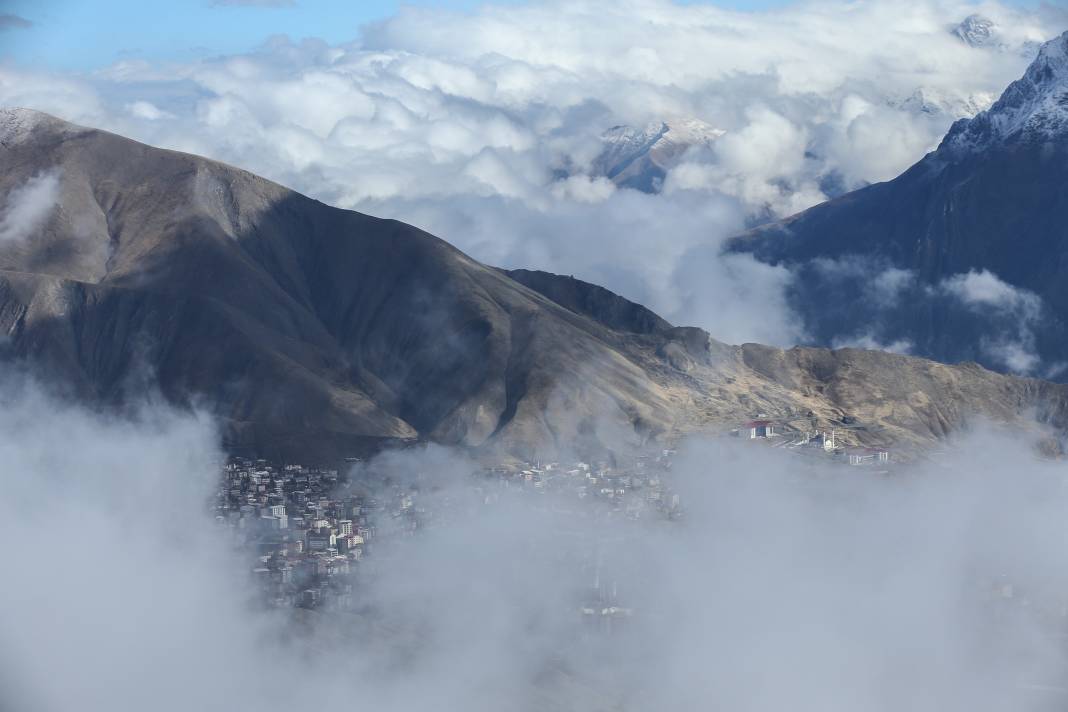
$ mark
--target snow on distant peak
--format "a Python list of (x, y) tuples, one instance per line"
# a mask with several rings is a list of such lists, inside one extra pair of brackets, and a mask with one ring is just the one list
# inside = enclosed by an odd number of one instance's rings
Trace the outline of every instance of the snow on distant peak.
[(669, 120), (663, 123), (668, 128), (663, 137), (664, 139), (679, 144), (694, 145), (702, 143), (709, 143), (723, 136), (726, 132), (697, 119), (690, 118), (684, 119)]
[(20, 108), (0, 108), (0, 145), (5, 146), (20, 142), (28, 137), (36, 126), (47, 116), (35, 110)]
[(887, 104), (894, 108), (901, 109), (914, 114), (923, 114), (931, 116), (949, 116), (953, 118), (970, 118), (987, 109), (995, 102), (996, 95), (984, 92), (980, 92), (968, 95), (953, 93), (926, 87), (920, 87), (903, 100), (888, 100)]
[(1062, 134), (1068, 134), (1068, 31), (1060, 36), (1044, 44), (1022, 78), (1012, 83), (993, 106), (970, 120), (957, 121), (942, 144), (951, 151), (964, 151), (982, 149), (994, 143), (1015, 137), (1045, 139)]
[(978, 14), (973, 14), (965, 18), (962, 22), (952, 29), (952, 33), (967, 45), (974, 47), (982, 47), (994, 45), (997, 41), (995, 22)]
[(651, 122), (640, 128), (627, 125), (620, 125), (611, 128), (602, 134), (604, 149), (594, 162), (593, 173), (606, 177), (620, 185), (650, 192), (658, 192), (667, 170), (678, 162), (689, 149), (709, 146), (726, 132), (696, 118), (670, 118)]
[(641, 128), (628, 125), (618, 125), (609, 129), (602, 134), (602, 141), (611, 148), (619, 147), (619, 149), (638, 151), (643, 151), (649, 148), (667, 133), (668, 129), (667, 124), (663, 122), (652, 122)]
[(679, 145), (691, 145), (710, 142), (722, 136), (726, 132), (697, 119), (689, 118), (653, 121), (640, 128), (627, 125), (621, 125), (610, 128), (601, 136), (605, 143), (625, 145), (640, 150), (646, 150), (661, 142)]

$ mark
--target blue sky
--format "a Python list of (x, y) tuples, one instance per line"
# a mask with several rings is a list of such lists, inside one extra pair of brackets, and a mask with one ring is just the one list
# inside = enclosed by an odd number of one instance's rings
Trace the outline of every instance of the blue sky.
[[(0, 14), (15, 15), (32, 23), (30, 27), (0, 29), (0, 57), (23, 65), (73, 70), (93, 69), (126, 58), (189, 60), (197, 57), (250, 50), (271, 35), (286, 34), (294, 38), (315, 36), (334, 43), (353, 39), (363, 24), (390, 16), (403, 4), (419, 6), (468, 10), (482, 4), (477, 0), (352, 0), (277, 0), (259, 0), (258, 5), (277, 2), (281, 7), (254, 6), (257, 0), (202, 0), (169, 0), (165, 3), (142, 0), (0, 0)], [(789, 0), (717, 0), (716, 4), (752, 11), (787, 4)], [(1036, 4), (1027, 0), (1017, 0), (1019, 4)], [(703, 3), (711, 0), (683, 0)]]

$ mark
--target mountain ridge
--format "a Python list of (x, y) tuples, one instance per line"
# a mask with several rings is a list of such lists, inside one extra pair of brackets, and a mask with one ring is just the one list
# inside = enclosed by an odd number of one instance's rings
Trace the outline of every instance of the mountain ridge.
[(593, 174), (603, 176), (622, 188), (628, 188), (651, 193), (659, 192), (669, 169), (673, 167), (691, 150), (709, 147), (727, 132), (694, 118), (674, 118), (667, 120), (653, 121), (641, 128), (625, 125), (613, 126), (602, 134), (603, 149), (592, 164)]
[(961, 152), (982, 150), (994, 142), (1007, 140), (1019, 134), (1032, 140), (1055, 136), (1068, 130), (1068, 31), (1041, 46), (1037, 56), (1021, 78), (1012, 83), (992, 106), (971, 119), (962, 119), (955, 123), (939, 147), (939, 151)]
[(2, 355), (69, 387), (85, 401), (116, 405), (137, 394), (140, 373), (178, 406), (205, 405), (222, 422), (228, 447), (266, 453), (351, 453), (403, 440), (427, 440), (479, 450), (525, 454), (574, 449), (589, 453), (675, 440), (693, 433), (722, 432), (755, 415), (804, 420), (807, 427), (831, 427), (848, 416), (878, 420), (844, 438), (863, 444), (926, 447), (975, 414), (1006, 422), (1034, 409), (1060, 428), (1068, 399), (1064, 387), (889, 354), (723, 345), (698, 328), (673, 326), (648, 310), (598, 286), (559, 275), (486, 267), (438, 238), (399, 222), (333, 208), (236, 168), (188, 154), (166, 151), (41, 115), (12, 121), (0, 142), (0, 195), (11, 197), (42, 175), (55, 175), (55, 204), (31, 235), (0, 242), (0, 332), (6, 336)]

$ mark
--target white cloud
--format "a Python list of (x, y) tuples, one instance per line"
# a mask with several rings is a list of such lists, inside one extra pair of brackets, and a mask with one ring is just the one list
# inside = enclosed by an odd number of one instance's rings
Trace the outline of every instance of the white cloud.
[(941, 290), (955, 297), (977, 313), (991, 312), (1001, 317), (1012, 326), (1005, 333), (988, 335), (980, 341), (980, 346), (986, 355), (1015, 373), (1032, 374), (1041, 367), (1042, 361), (1036, 351), (1036, 330), (1040, 328), (1043, 315), (1043, 301), (1038, 295), (1025, 289), (1008, 284), (986, 269), (957, 275), (942, 281), (939, 286)]
[(1011, 372), (1021, 374), (1031, 374), (1042, 364), (1041, 359), (1033, 349), (1033, 339), (1025, 336), (1019, 340), (994, 339), (988, 338), (981, 340), (980, 345), (986, 354), (1002, 364)]
[(126, 105), (126, 109), (136, 118), (150, 121), (154, 121), (166, 118), (173, 118), (173, 115), (160, 109), (149, 101), (139, 100)]
[(813, 175), (807, 175), (806, 165), (809, 140), (806, 131), (781, 115), (762, 106), (747, 109), (745, 126), (718, 139), (708, 151), (689, 151), (683, 161), (669, 169), (663, 189), (666, 194), (680, 189), (722, 193), (737, 199), (750, 214), (789, 215), (821, 202), (826, 198), (820, 190)]
[(560, 200), (568, 200), (580, 203), (599, 203), (609, 198), (616, 190), (615, 183), (603, 177), (591, 177), (584, 175), (572, 175), (553, 184), (552, 191), (553, 196)]
[[(843, 104), (842, 114), (829, 122), (824, 150), (831, 161), (852, 186), (863, 182), (878, 182), (892, 179), (919, 157), (935, 147), (945, 129), (944, 116), (910, 112), (894, 106), (869, 104), (853, 115), (853, 108)], [(961, 113), (950, 109), (949, 116)]]
[[(988, 1), (978, 10), (996, 23), (1003, 47), (969, 48), (947, 30), (977, 8), (954, 0), (805, 3), (759, 13), (735, 12), (703, 4), (680, 5), (664, 0), (545, 0), (524, 4), (486, 5), (467, 13), (407, 7), (345, 46), (274, 38), (255, 52), (182, 65), (127, 61), (83, 79), (0, 67), (0, 104), (36, 107), (169, 148), (196, 152), (246, 168), (330, 203), (417, 223), (481, 259), (508, 267), (537, 267), (597, 281), (680, 322), (696, 321), (721, 338), (789, 343), (797, 329), (771, 333), (762, 311), (724, 321), (715, 306), (694, 301), (709, 286), (679, 280), (737, 273), (737, 266), (717, 264), (719, 244), (753, 218), (785, 215), (822, 200), (829, 185), (847, 188), (893, 176), (935, 145), (954, 118), (973, 112), (1023, 72), (1030, 46), (1056, 30), (1045, 13)], [(667, 173), (664, 194), (648, 200), (610, 187), (590, 172), (606, 129), (619, 124), (641, 125), (671, 117), (690, 117), (727, 132), (709, 148), (688, 153)], [(759, 307), (782, 302), (778, 280), (764, 280)], [(604, 263), (611, 250), (621, 250), (625, 265), (615, 269)], [(700, 254), (704, 267), (677, 261)], [(656, 220), (635, 215), (638, 204)]]
[(1015, 287), (1005, 282), (988, 270), (984, 269), (953, 276), (943, 281), (942, 286), (945, 290), (959, 298), (967, 304), (988, 306), (1002, 311), (1017, 312), (1021, 318), (1027, 319), (1036, 317), (1041, 308), (1041, 299), (1035, 294), (1027, 290)]
[(886, 343), (882, 341), (870, 332), (849, 337), (841, 337), (834, 339), (831, 345), (833, 349), (850, 348), (884, 351), (901, 354), (909, 354), (914, 347), (913, 343), (907, 340), (901, 339)]
[(860, 287), (863, 296), (875, 311), (890, 309), (898, 306), (903, 295), (910, 289), (917, 285), (917, 276), (913, 271), (890, 266), (880, 259), (867, 256), (847, 255), (836, 259), (821, 257), (811, 259), (810, 264), (821, 278), (833, 282), (846, 280), (856, 282)]
[[(247, 576), (257, 556), (210, 516), (220, 456), (209, 420), (147, 404), (127, 417), (102, 416), (43, 395), (8, 378), (0, 382), (1, 473), (0, 536), (8, 543), (0, 601), (0, 708), (49, 712), (80, 707), (120, 711), (214, 709), (291, 710), (312, 700), (331, 710), (353, 704), (390, 710), (615, 709), (865, 710), (908, 709), (923, 712), (1037, 711), (1062, 706), (1068, 661), (1060, 641), (1068, 579), (1063, 467), (1035, 460), (1026, 436), (980, 429), (948, 446), (938, 461), (888, 477), (736, 441), (684, 442), (669, 479), (687, 515), (679, 521), (608, 516), (602, 502), (504, 489), (493, 480), (468, 476), (476, 466), (461, 454), (437, 448), (384, 455), (353, 474), (387, 477), (413, 495), (427, 525), (412, 533), (390, 516), (389, 495), (362, 478), (384, 505), (375, 548), (361, 566), (354, 593), (357, 612), (303, 611), (293, 614), (261, 610)], [(634, 613), (613, 636), (589, 634), (579, 619), (595, 576)]]
[(60, 185), (60, 177), (58, 171), (45, 171), (34, 176), (21, 185), (11, 190), (0, 207), (0, 244), (26, 240), (43, 226), (57, 204)]
[(885, 308), (895, 306), (904, 291), (914, 284), (916, 277), (912, 271), (889, 267), (879, 270), (875, 270), (876, 275), (869, 283), (872, 295), (878, 305)]

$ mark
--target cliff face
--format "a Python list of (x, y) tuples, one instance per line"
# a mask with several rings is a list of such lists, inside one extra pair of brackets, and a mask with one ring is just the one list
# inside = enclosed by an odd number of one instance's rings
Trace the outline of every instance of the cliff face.
[[(759, 412), (832, 424), (850, 412), (879, 422), (860, 438), (923, 446), (977, 412), (1005, 421), (1032, 407), (1057, 421), (1064, 392), (1057, 386), (996, 375), (976, 367), (950, 367), (888, 354), (726, 346), (699, 329), (674, 327), (648, 310), (592, 284), (544, 273), (506, 272), (482, 265), (437, 238), (401, 223), (332, 208), (243, 171), (195, 156), (160, 150), (30, 111), (0, 111), (0, 193), (6, 205), (0, 259), (0, 352), (87, 401), (117, 405), (150, 386), (175, 403), (209, 407), (225, 426), (229, 445), (267, 453), (354, 452), (394, 439), (414, 438), (528, 454), (566, 448), (613, 448), (700, 431), (720, 431)], [(13, 224), (31, 190), (44, 207), (39, 220)]]

